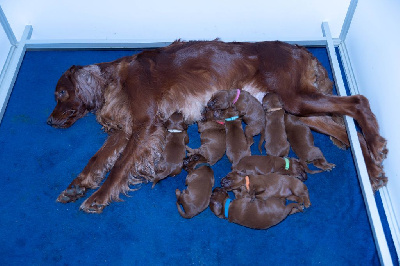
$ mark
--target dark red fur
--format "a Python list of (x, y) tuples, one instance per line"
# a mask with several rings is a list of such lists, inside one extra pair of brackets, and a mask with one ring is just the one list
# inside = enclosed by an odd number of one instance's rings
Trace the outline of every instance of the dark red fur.
[(214, 186), (214, 174), (209, 164), (207, 164), (207, 159), (200, 155), (196, 154), (189, 157), (185, 160), (185, 169), (188, 173), (185, 183), (188, 187), (181, 192), (178, 188), (175, 192), (177, 200), (176, 204), (178, 211), (182, 217), (189, 219), (197, 215), (206, 209), (209, 204), (213, 186)]
[[(224, 116), (225, 120), (226, 142), (226, 154), (229, 160), (232, 164), (232, 167), (235, 167), (243, 157), (251, 155), (250, 146), (247, 140), (243, 130), (242, 124), (242, 120), (239, 116), (239, 112), (233, 107), (229, 107), (223, 111)], [(226, 120), (231, 118), (234, 117), (239, 117), (231, 122)]]
[(289, 175), (297, 177), (299, 180), (303, 181), (307, 180), (307, 175), (305, 171), (304, 165), (297, 159), (293, 158), (287, 158), (289, 161), (289, 166), (287, 170), (285, 169), (286, 165), (285, 159), (280, 157), (269, 155), (265, 156), (263, 155), (254, 155), (248, 156), (242, 158), (238, 164), (231, 169), (236, 172), (247, 175), (264, 175), (270, 173), (278, 173), (284, 175)]
[[(207, 103), (207, 107), (213, 110), (224, 110), (230, 107), (234, 107), (239, 113), (245, 123), (246, 123), (245, 134), (249, 146), (253, 145), (253, 136), (264, 133), (264, 127), (265, 115), (262, 107), (259, 101), (248, 92), (243, 90), (235, 89), (230, 90), (225, 90), (219, 91), (213, 95), (209, 102)], [(262, 138), (259, 145), (260, 151), (261, 151)]]
[(303, 211), (303, 206), (298, 203), (293, 203), (285, 204), (285, 198), (275, 197), (271, 197), (266, 200), (264, 200), (257, 198), (245, 197), (232, 200), (231, 204), (229, 206), (228, 217), (225, 217), (225, 202), (229, 197), (227, 192), (221, 188), (215, 188), (211, 196), (210, 205), (211, 211), (219, 218), (227, 219), (231, 222), (251, 228), (256, 229), (266, 229), (275, 225), (281, 222), (289, 215)]
[[(182, 113), (174, 113), (165, 123), (165, 133), (166, 135), (165, 146), (163, 150), (162, 155), (161, 161), (157, 164), (156, 169), (155, 177), (153, 179), (153, 187), (161, 180), (169, 176), (173, 176), (177, 175), (181, 172), (183, 164), (183, 160), (186, 156), (186, 145), (189, 141), (188, 135), (186, 131), (188, 126), (184, 123)], [(181, 132), (171, 132), (175, 130), (180, 131)]]
[[(308, 190), (305, 184), (297, 178), (293, 176), (283, 175), (276, 173), (270, 173), (262, 175), (250, 175), (240, 174), (236, 172), (231, 172), (221, 180), (221, 186), (228, 191), (240, 189), (242, 191), (246, 191), (249, 196), (254, 198), (256, 196), (260, 199), (266, 200), (271, 197), (279, 197), (288, 199), (304, 205), (307, 209), (311, 205)], [(249, 181), (248, 188), (246, 186), (246, 175)]]
[[(198, 132), (200, 133), (201, 145), (198, 149), (193, 149), (187, 146), (188, 156), (196, 154), (200, 154), (205, 157), (210, 165), (213, 165), (222, 158), (225, 153), (226, 149), (226, 134), (225, 129), (224, 120), (219, 120), (215, 118), (214, 113), (219, 111), (207, 110), (205, 114), (205, 119), (201, 121), (198, 121)], [(222, 116), (218, 114), (218, 118)]]
[(327, 116), (331, 114), (349, 115), (356, 120), (362, 129), (373, 164), (380, 165), (386, 156), (386, 140), (379, 135), (378, 124), (366, 98), (360, 95), (346, 97), (332, 96), (332, 83), (328, 77), (327, 72), (314, 56), (304, 48), (281, 42), (239, 43), (226, 43), (218, 41), (206, 41), (202, 42), (175, 42), (167, 47), (150, 50), (131, 56), (124, 57), (115, 61), (84, 66), (73, 66), (62, 75), (56, 87), (55, 93), (57, 105), (48, 119), (48, 125), (60, 128), (67, 128), (88, 112), (95, 112), (98, 120), (109, 134), (109, 138), (78, 176), (58, 198), (60, 202), (74, 201), (83, 196), (87, 190), (97, 188), (107, 172), (111, 172), (100, 188), (81, 204), (81, 210), (100, 213), (111, 201), (119, 199), (119, 195), (130, 190), (129, 185), (144, 182), (141, 178), (152, 180), (155, 175), (155, 166), (161, 157), (163, 142), (162, 122), (175, 112), (181, 112), (187, 124), (200, 120), (202, 110), (216, 91), (240, 88), (248, 92), (261, 102), (262, 97), (268, 92), (274, 92), (280, 97), (284, 109), (289, 113), (301, 116)]
[(290, 146), (287, 137), (285, 129), (285, 125), (284, 116), (285, 111), (283, 110), (282, 105), (279, 99), (277, 94), (273, 93), (269, 93), (264, 96), (262, 101), (262, 105), (265, 112), (265, 134), (264, 132), (265, 147), (267, 154), (275, 156), (284, 157), (288, 156), (290, 150)]

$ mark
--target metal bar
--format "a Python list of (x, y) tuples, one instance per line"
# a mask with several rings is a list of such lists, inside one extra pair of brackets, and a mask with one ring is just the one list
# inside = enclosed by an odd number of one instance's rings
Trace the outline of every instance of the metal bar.
[[(75, 40), (69, 39), (71, 40), (27, 40), (26, 45), (27, 50), (48, 50), (55, 49), (59, 50), (66, 49), (132, 49), (141, 48), (139, 49), (152, 48), (163, 47), (172, 43), (170, 42), (146, 42), (146, 40), (91, 40), (79, 39)], [(301, 45), (304, 46), (326, 46), (326, 39), (320, 39), (318, 40), (282, 40), (288, 43)], [(333, 39), (335, 47), (341, 43), (340, 39)]]
[(0, 5), (0, 22), (8, 38), (11, 45), (14, 46), (17, 44), (17, 41), (13, 32), (3, 11)]
[(26, 26), (22, 36), (21, 41), (17, 45), (6, 70), (3, 81), (0, 86), (0, 123), (2, 119), (13, 87), (20, 67), (26, 50), (25, 43), (27, 39), (29, 39), (32, 33), (32, 26)]
[(349, 29), (357, 6), (358, 0), (351, 0), (345, 19), (344, 23), (343, 23), (341, 31), (339, 38), (340, 39), (343, 41), (344, 41), (347, 35)]
[[(357, 132), (355, 126), (354, 121), (351, 117), (345, 116), (345, 121), (355, 163), (362, 192), (374, 238), (378, 254), (382, 265), (392, 265), (391, 257), (386, 240), (377, 207), (369, 179), (360, 144), (358, 140)], [(332, 39), (328, 23), (323, 21), (322, 26), (323, 33), (327, 40), (327, 49), (335, 81), (335, 84), (339, 95), (345, 96), (346, 92), (340, 69)]]

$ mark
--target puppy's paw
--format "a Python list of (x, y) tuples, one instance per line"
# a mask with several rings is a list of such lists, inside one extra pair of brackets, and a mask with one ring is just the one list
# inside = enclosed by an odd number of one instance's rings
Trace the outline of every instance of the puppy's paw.
[(73, 202), (84, 196), (86, 193), (86, 188), (78, 185), (72, 185), (69, 187), (60, 194), (57, 199), (58, 202), (65, 203)]

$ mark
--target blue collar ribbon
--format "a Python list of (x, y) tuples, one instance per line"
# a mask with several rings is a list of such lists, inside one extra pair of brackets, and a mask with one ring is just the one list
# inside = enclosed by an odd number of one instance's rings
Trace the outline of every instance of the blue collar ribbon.
[(232, 116), (234, 117), (226, 118), (225, 121), (233, 121), (239, 118), (239, 116)]
[(194, 168), (194, 169), (198, 169), (199, 168), (202, 166), (206, 166), (210, 167), (210, 164), (208, 163), (201, 163), (197, 164)]
[(229, 208), (230, 204), (232, 200), (229, 198), (225, 201), (225, 208), (224, 206), (225, 213), (225, 217), (228, 218)]

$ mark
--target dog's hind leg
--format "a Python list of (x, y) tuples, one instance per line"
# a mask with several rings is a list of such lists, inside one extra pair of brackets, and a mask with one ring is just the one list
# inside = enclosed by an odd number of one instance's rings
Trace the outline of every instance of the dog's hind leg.
[(348, 115), (357, 121), (361, 128), (367, 144), (368, 149), (375, 164), (380, 165), (387, 156), (386, 141), (379, 133), (379, 129), (377, 121), (374, 114), (372, 112), (367, 98), (361, 95), (345, 96), (341, 97), (339, 96), (325, 95), (305, 89), (304, 92), (299, 92), (291, 94), (284, 94), (280, 95), (286, 111), (293, 114), (301, 116), (306, 116), (332, 114)]
[(106, 173), (111, 169), (122, 152), (125, 148), (128, 141), (128, 136), (123, 132), (118, 132), (110, 135), (106, 141), (96, 154), (89, 160), (89, 162), (80, 174), (71, 183), (66, 190), (65, 190), (58, 196), (57, 201), (64, 203), (72, 202), (84, 196), (88, 189), (96, 188), (104, 178)]

